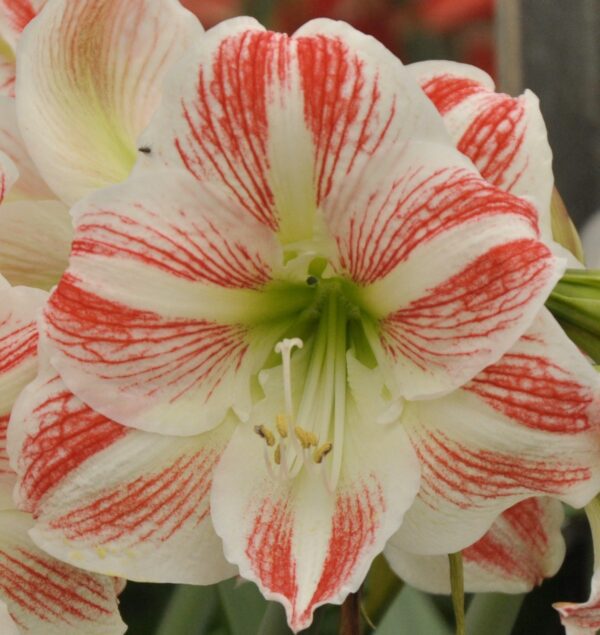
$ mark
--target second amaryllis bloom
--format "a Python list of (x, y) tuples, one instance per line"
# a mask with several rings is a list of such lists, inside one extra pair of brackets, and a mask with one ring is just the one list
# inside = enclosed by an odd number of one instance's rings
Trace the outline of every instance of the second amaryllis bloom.
[[(402, 548), (421, 553), (449, 553), (483, 536), (499, 512), (532, 495), (546, 492), (583, 505), (593, 494), (599, 478), (592, 466), (598, 455), (596, 376), (541, 306), (563, 270), (541, 238), (536, 206), (486, 182), (468, 159), (455, 149), (437, 112), (402, 65), (382, 45), (342, 24), (318, 19), (291, 36), (267, 32), (251, 19), (236, 19), (209, 31), (170, 75), (160, 110), (140, 142), (141, 159), (134, 176), (124, 183), (94, 194), (73, 208), (76, 230), (69, 267), (46, 307), (43, 330), (50, 366), (15, 407), (11, 452), (21, 476), (20, 500), (40, 518), (34, 539), (52, 553), (132, 577), (147, 576), (136, 554), (159, 541), (164, 552), (152, 575), (166, 581), (178, 578), (166, 553), (172, 548), (181, 562), (193, 523), (221, 537), (226, 558), (286, 608), (294, 631), (308, 626), (317, 605), (340, 601), (359, 586), (371, 562), (393, 534)], [(90, 446), (64, 443), (68, 459), (50, 480), (37, 478), (51, 462), (46, 436), (75, 438), (90, 416), (108, 435)], [(171, 514), (162, 513), (161, 499), (179, 478), (184, 488), (201, 481)], [(207, 580), (211, 562), (193, 561), (185, 580)], [(152, 488), (153, 509), (139, 515), (146, 483)], [(158, 439), (168, 449), (159, 460), (145, 461)], [(544, 404), (551, 395), (559, 413), (546, 420)], [(544, 466), (544, 479), (529, 476)], [(231, 573), (219, 560), (220, 575)]]

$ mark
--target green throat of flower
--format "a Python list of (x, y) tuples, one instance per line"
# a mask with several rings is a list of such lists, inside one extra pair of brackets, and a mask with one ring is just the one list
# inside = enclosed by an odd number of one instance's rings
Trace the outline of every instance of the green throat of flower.
[(274, 348), (278, 360), (267, 372), (281, 372), (283, 395), (277, 395), (284, 405), (282, 411), (276, 412), (271, 422), (255, 422), (255, 433), (264, 440), (263, 449), (268, 470), (274, 478), (285, 480), (294, 478), (304, 470), (320, 478), (329, 491), (333, 491), (339, 479), (342, 461), (344, 431), (347, 424), (349, 403), (348, 362), (349, 355), (368, 369), (376, 366), (375, 356), (367, 335), (371, 321), (355, 302), (352, 284), (338, 278), (325, 278), (311, 274), (306, 279), (306, 285), (311, 292), (305, 305), (296, 312), (283, 336)]

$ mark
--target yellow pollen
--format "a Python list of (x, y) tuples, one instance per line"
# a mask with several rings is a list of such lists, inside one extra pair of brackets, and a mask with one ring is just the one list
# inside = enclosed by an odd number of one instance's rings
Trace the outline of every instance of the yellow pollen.
[(278, 444), (274, 452), (274, 461), (276, 465), (280, 465), (281, 463), (281, 446), (282, 445)]
[(254, 427), (254, 431), (267, 442), (267, 446), (271, 447), (275, 445), (275, 436), (266, 426), (262, 425), (258, 425)]
[(308, 449), (314, 446), (316, 447), (318, 443), (318, 439), (316, 435), (312, 432), (308, 431), (304, 429), (299, 426), (295, 426), (295, 433), (303, 449)]
[(333, 446), (331, 442), (327, 442), (314, 451), (313, 455), (313, 459), (315, 463), (320, 464), (323, 460), (331, 451)]
[(288, 424), (285, 415), (279, 414), (276, 418), (276, 427), (279, 433), (282, 438), (286, 438), (288, 434)]

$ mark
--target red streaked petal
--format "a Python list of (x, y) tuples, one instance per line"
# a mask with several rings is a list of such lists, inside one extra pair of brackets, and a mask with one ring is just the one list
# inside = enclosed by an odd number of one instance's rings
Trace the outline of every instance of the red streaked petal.
[(44, 319), (52, 348), (52, 360), (71, 389), (92, 407), (118, 422), (143, 429), (184, 435), (198, 433), (219, 423), (230, 406), (243, 413), (249, 403), (249, 375), (277, 340), (277, 327), (263, 339), (250, 328), (258, 310), (264, 313), (263, 288), (280, 253), (271, 231), (240, 213), (236, 203), (220, 190), (199, 184), (183, 171), (166, 171), (133, 177), (128, 183), (95, 194), (76, 208), (76, 230), (69, 269), (51, 297)]
[(236, 570), (223, 559), (221, 544), (214, 532), (209, 514), (209, 496), (214, 468), (232, 432), (232, 423), (223, 423), (216, 431), (195, 437), (177, 438), (134, 431), (111, 421), (87, 407), (68, 390), (53, 370), (47, 368), (22, 394), (13, 408), (9, 436), (10, 452), (19, 477), (16, 495), (19, 505), (33, 512), (37, 522), (31, 534), (36, 543), (53, 555), (80, 567), (138, 580), (204, 584), (212, 584), (234, 574)]
[[(211, 503), (216, 532), (222, 537), (227, 558), (239, 566), (241, 575), (257, 583), (266, 597), (279, 601), (285, 606), (290, 627), (296, 632), (310, 625), (314, 609), (325, 603), (341, 603), (348, 593), (355, 591), (361, 584), (372, 560), (399, 525), (418, 488), (419, 468), (401, 425), (377, 426), (357, 421), (354, 409), (345, 431), (341, 478), (335, 492), (331, 495), (325, 487), (321, 475), (310, 472), (305, 468), (293, 481), (277, 480), (268, 474), (263, 455), (262, 441), (248, 424), (242, 424), (236, 431), (216, 470)], [(330, 469), (327, 463), (320, 467)]]
[[(461, 390), (434, 401), (413, 402), (405, 407), (406, 424), (423, 469), (421, 492), (397, 536), (407, 551), (419, 553), (451, 553), (480, 538), (498, 514), (520, 500), (537, 495), (550, 495), (578, 507), (586, 504), (597, 491), (600, 477), (597, 458), (600, 447), (596, 432), (600, 419), (600, 391), (598, 375), (551, 317), (544, 310), (529, 330), (497, 364), (487, 369)], [(427, 530), (439, 522), (446, 524), (443, 534)]]
[(147, 125), (159, 102), (162, 92), (162, 81), (168, 69), (203, 31), (197, 20), (175, 0), (80, 0), (58, 0), (49, 4), (23, 35), (19, 44), (17, 83), (17, 108), (21, 130), (29, 151), (45, 180), (61, 199), (70, 205), (92, 190), (123, 180), (129, 173), (137, 157), (136, 138)]
[[(544, 578), (551, 577), (556, 573), (564, 558), (565, 546), (560, 530), (564, 515), (561, 503), (550, 498), (530, 498), (514, 505), (501, 515), (482, 538), (462, 551), (466, 592), (477, 592), (523, 593), (542, 583)], [(408, 553), (396, 545), (393, 536), (386, 546), (385, 555), (395, 572), (404, 580), (413, 586), (431, 593), (450, 593), (450, 576), (447, 556), (421, 556)]]
[(344, 24), (318, 19), (304, 26), (290, 38), (284, 35), (265, 31), (254, 20), (240, 18), (217, 25), (199, 44), (194, 55), (190, 55), (171, 74), (166, 99), (141, 141), (154, 150), (145, 162), (151, 166), (154, 156), (171, 165), (184, 166), (200, 180), (216, 179), (226, 184), (251, 216), (280, 233), (283, 243), (311, 238), (317, 207), (335, 195), (344, 179), (359, 179), (368, 162), (383, 162), (389, 148), (411, 136), (438, 141), (441, 145), (451, 145), (437, 116), (397, 59), (375, 41)]
[(112, 578), (92, 574), (55, 560), (40, 550), (32, 543), (27, 534), (33, 523), (28, 514), (16, 511), (1, 511), (0, 516), (0, 597), (6, 603), (11, 616), (22, 633), (42, 633), (46, 635), (79, 635), (83, 632), (90, 635), (119, 635), (127, 630), (118, 613), (115, 582)]
[(424, 62), (408, 66), (444, 118), (444, 122), (458, 149), (472, 160), (486, 180), (504, 190), (520, 196), (530, 197), (536, 204), (544, 237), (548, 240), (552, 238), (550, 223), (550, 200), (553, 186), (552, 155), (537, 97), (529, 91), (518, 97), (494, 92), (494, 82), (483, 72), (467, 65), (448, 62)]

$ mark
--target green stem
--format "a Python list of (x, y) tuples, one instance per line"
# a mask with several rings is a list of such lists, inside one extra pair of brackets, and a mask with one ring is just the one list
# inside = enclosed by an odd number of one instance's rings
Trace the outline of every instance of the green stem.
[(522, 594), (512, 595), (497, 593), (482, 593), (475, 596), (469, 606), (466, 617), (466, 627), (470, 633), (492, 633), (496, 635), (510, 635), (512, 631), (525, 596)]
[(365, 613), (368, 619), (376, 625), (382, 620), (389, 607), (403, 587), (403, 582), (396, 576), (387, 563), (383, 555), (379, 555), (373, 562), (367, 581), (363, 605)]
[(461, 552), (457, 552), (449, 555), (450, 573), (452, 596), (452, 600), (454, 611), (456, 626), (456, 635), (465, 635), (464, 591), (463, 564)]

